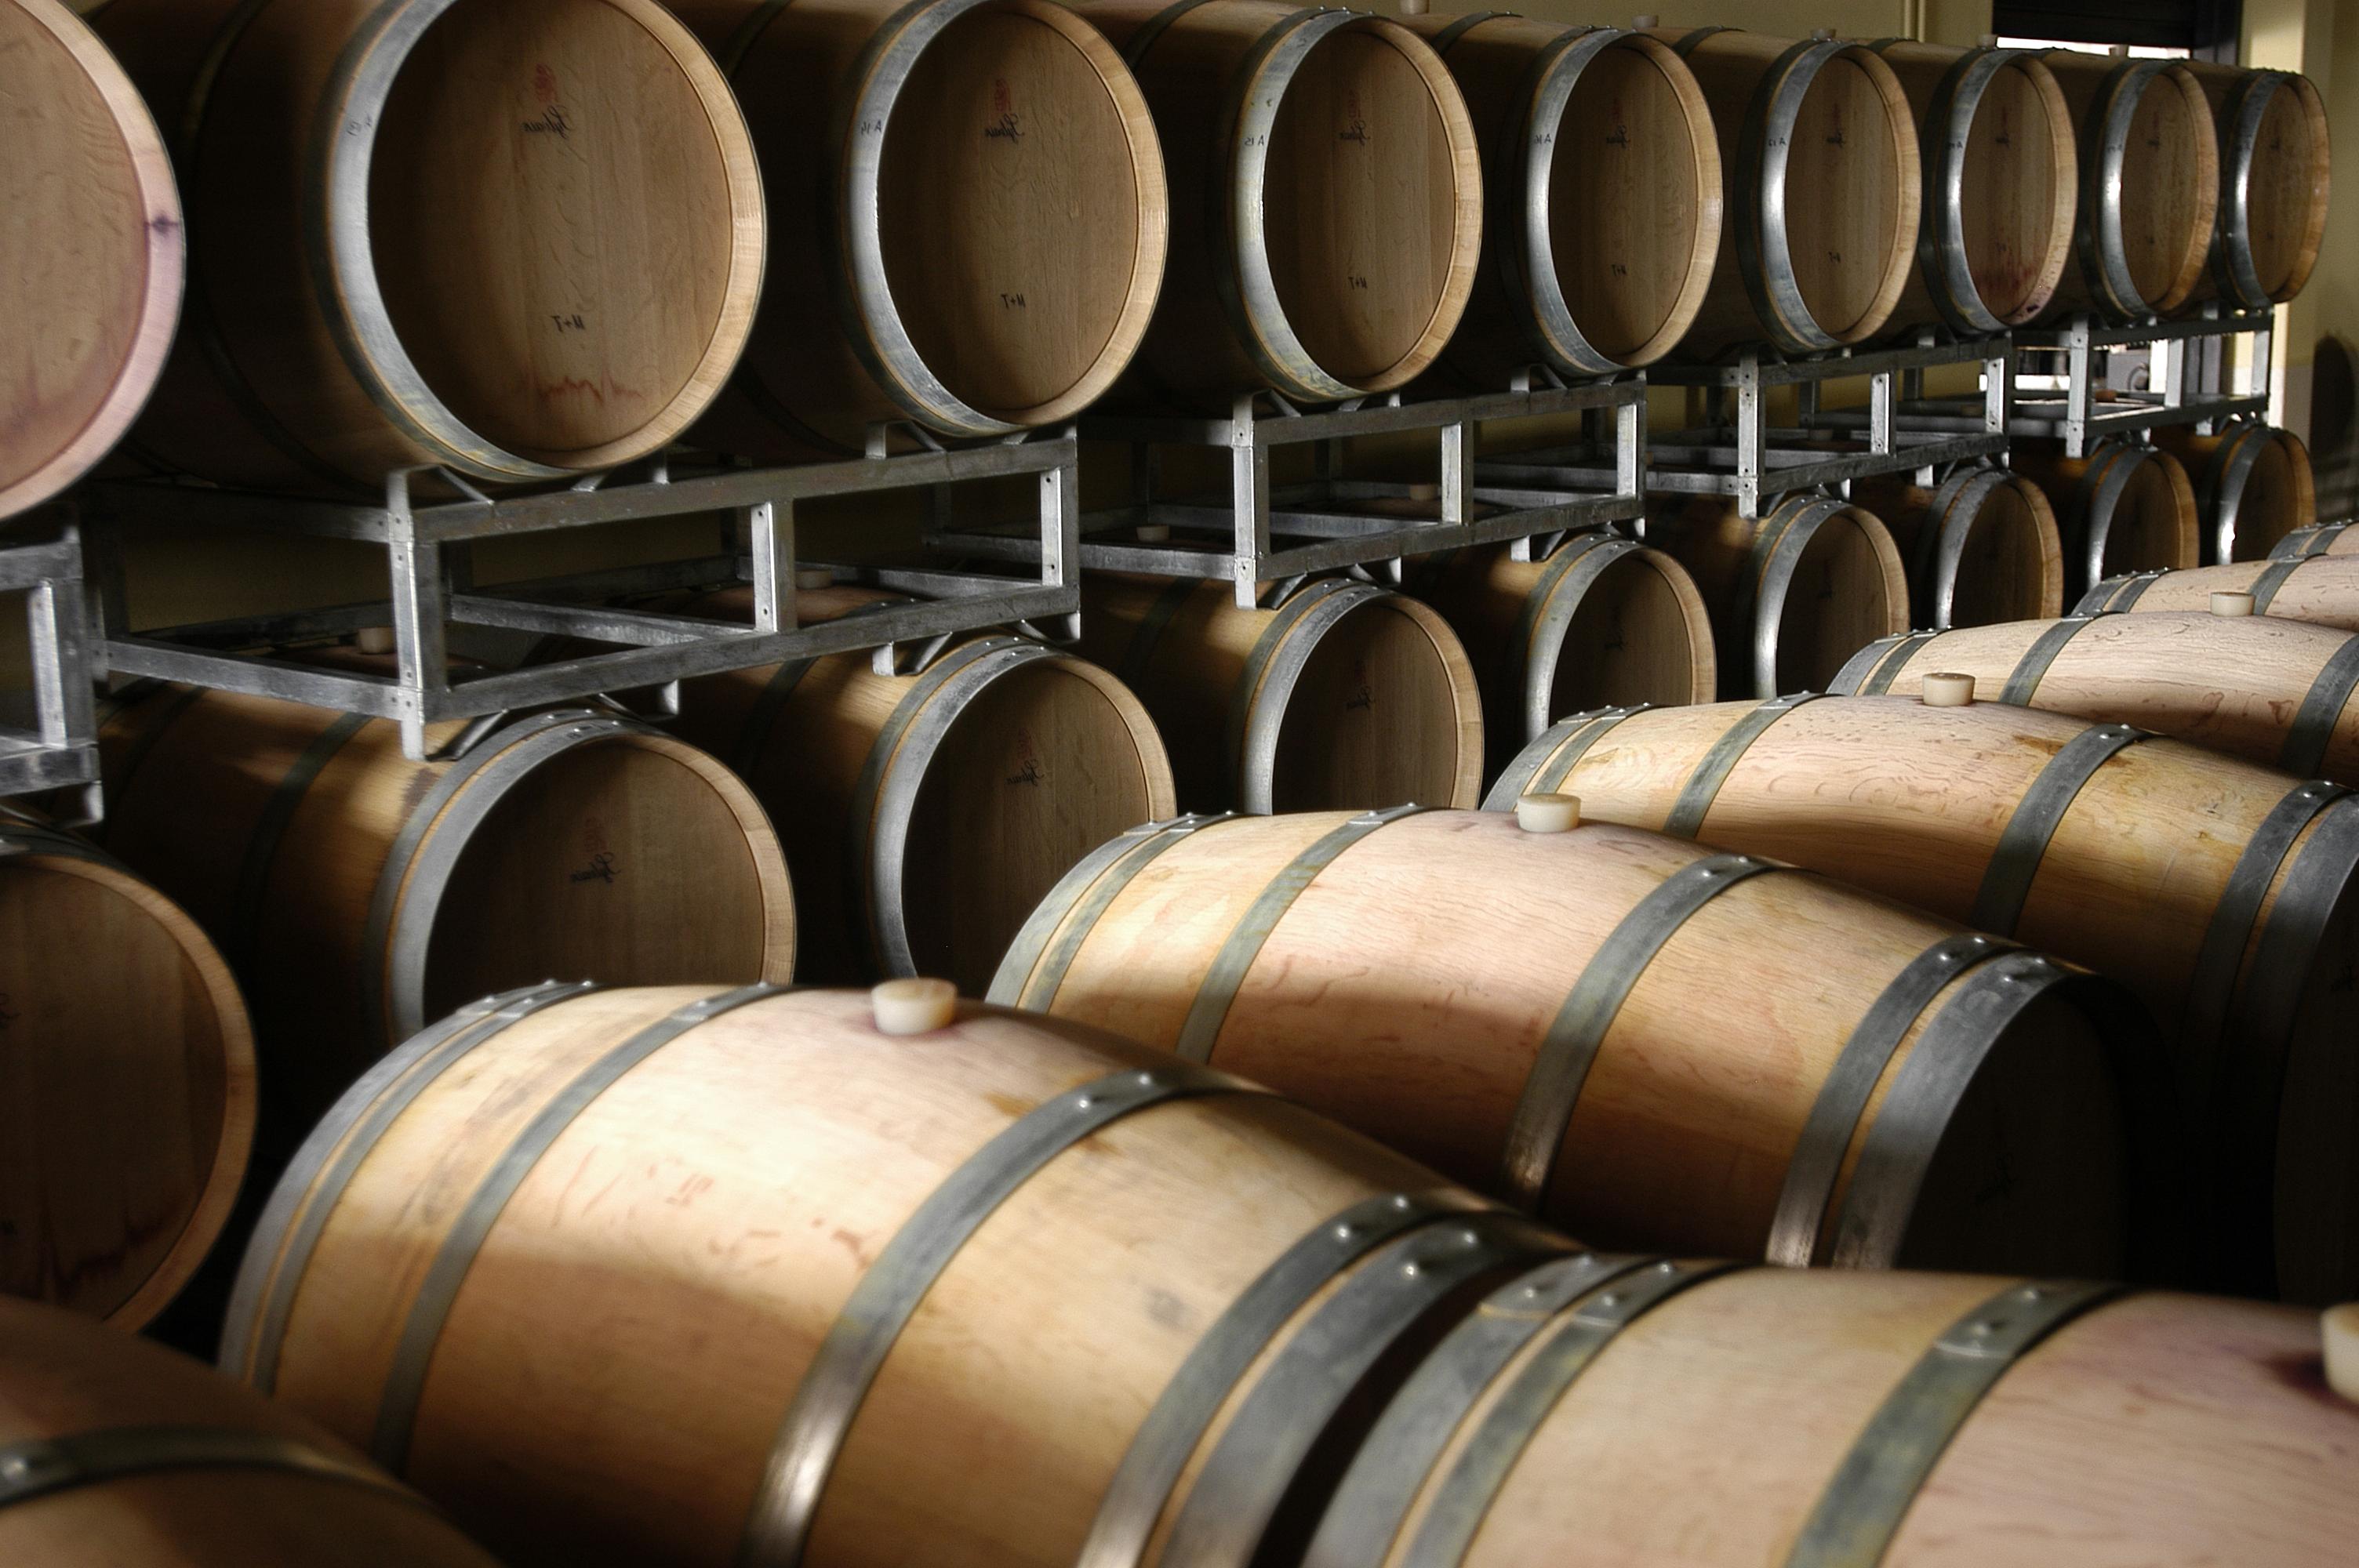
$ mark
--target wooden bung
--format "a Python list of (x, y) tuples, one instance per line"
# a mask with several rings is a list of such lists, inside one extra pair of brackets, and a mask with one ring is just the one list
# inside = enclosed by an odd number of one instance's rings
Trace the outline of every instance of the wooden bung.
[(2038, 52), (1984, 46), (1967, 49), (1888, 38), (1869, 46), (1894, 70), (1916, 118), (1924, 181), (1917, 263), (1891, 320), (1897, 327), (1939, 324), (1968, 337), (2005, 331), (2036, 319), (2047, 308), (2071, 258), (2078, 189), (2078, 146), (2070, 109)]
[(2090, 967), (2130, 987), (2169, 1033), (2203, 1220), (2192, 1228), (2217, 1285), (2321, 1302), (2359, 1291), (2359, 1083), (2343, 1073), (2354, 1020), (2346, 979), (2359, 953), (2359, 802), (2343, 792), (2128, 729), (1989, 701), (1971, 703), (1974, 681), (1937, 658), (1923, 665), (1922, 701), (1866, 697), (1655, 710), (1560, 726), (1510, 767), (1485, 804), (1505, 811), (1527, 789), (1572, 791), (1589, 816), (1790, 861)]
[(1164, 271), (1169, 214), (1162, 152), (1140, 90), (1111, 43), (1068, 9), (1043, 0), (676, 0), (673, 7), (713, 52), (741, 100), (760, 157), (773, 237), (770, 271), (751, 342), (730, 390), (695, 433), (699, 441), (756, 458), (862, 450), (871, 422), (907, 419), (948, 435), (979, 439), (1071, 419), (1113, 384), (1141, 344)]
[(1567, 26), (1492, 12), (1464, 16), (1415, 16), (1403, 24), (1432, 44), (1469, 103), (1482, 106), (1485, 232), (1481, 270), (1445, 361), (1471, 385), (1496, 391), (1537, 362), (1566, 376), (1595, 376), (1652, 362), (1675, 349), (1701, 308), (1719, 254), (1723, 211), (1721, 156), (1710, 110), (1690, 70), (1668, 44), (1639, 32)]
[(2293, 774), (2359, 786), (2359, 634), (2277, 617), (2222, 618), (2206, 608), (2189, 611), (2085, 615), (1914, 634), (1884, 640), (1860, 650), (1828, 687), (1838, 694), (1913, 694), (1926, 671), (1957, 671), (1975, 676), (1979, 698), (2134, 725)]
[(162, 136), (137, 92), (86, 25), (56, 0), (0, 0), (0, 91), (7, 125), (0, 152), (0, 519), (28, 509), (58, 494), (105, 455), (131, 425), (161, 372), (179, 311), (184, 264), (180, 203)]
[(2047, 314), (2052, 319), (2082, 310), (2117, 320), (2171, 312), (2190, 302), (2202, 280), (2218, 204), (2219, 164), (2212, 117), (2201, 84), (2184, 61), (2113, 56), (2060, 48), (2042, 56), (2061, 92), (2077, 127), (2080, 164), (2075, 265), (2067, 267)]
[(303, 1415), (227, 1381), (199, 1362), (131, 1335), (110, 1331), (66, 1312), (0, 1297), (0, 1561), (45, 1568), (496, 1568), (495, 1561), (434, 1509)]
[(1730, 497), (1658, 495), (1651, 499), (1644, 538), (1682, 565), (1711, 608), (1720, 695), (1731, 697), (1821, 688), (1862, 641), (1897, 633), (1908, 626), (1910, 590), (1906, 568), (1889, 533), (1872, 512), (1832, 497), (1799, 492), (1780, 500), (1761, 520), (1746, 520)]
[(256, 1105), (253, 1043), (245, 1009), (221, 956), (188, 915), (82, 838), (0, 811), (0, 1105), (9, 1108), (7, 1137), (0, 1141), (0, 1294), (52, 1303), (130, 1330), (145, 1325), (186, 1283), (223, 1228), (248, 1159)]
[(2359, 524), (2349, 518), (2334, 523), (2299, 529), (2283, 538), (2269, 553), (2271, 559), (2306, 558), (2324, 555), (2359, 555)]
[(663, 449), (703, 412), (743, 350), (761, 282), (765, 227), (754, 150), (726, 81), (685, 27), (653, 0), (112, 0), (92, 18), (163, 123), (178, 130), (174, 151), (192, 231), (188, 319), (136, 442), (164, 465), (226, 482), (273, 488), (380, 486), (392, 470), (438, 464), (480, 479), (519, 482), (607, 469)]
[(1870, 48), (1827, 38), (1796, 41), (1721, 27), (1657, 28), (1647, 31), (1680, 54), (1700, 84), (1718, 135), (1727, 211), (1713, 281), (1680, 350), (1680, 358), (1708, 360), (1741, 344), (1764, 342), (1779, 354), (1813, 353), (1873, 339), (1889, 322), (1916, 266), (1922, 178), (1914, 113), (1893, 69)]
[(2095, 443), (2083, 460), (2066, 457), (2061, 440), (2023, 438), (2013, 443), (2008, 460), (2012, 467), (2044, 491), (2057, 520), (2063, 550), (2064, 596), (2075, 600), (2097, 581), (2119, 573), (2196, 567), (2201, 558), (2201, 529), (2192, 484), (2184, 467), (2169, 453), (2135, 437), (2112, 437)]
[(1463, 807), (1479, 800), (1484, 758), (1482, 696), (1466, 654), (1442, 617), (1417, 599), (1340, 578), (1312, 580), (1273, 609), (1238, 609), (1228, 582), (1103, 574), (1084, 579), (1081, 654), (1111, 670), (1143, 703), (1170, 748), (1179, 806), (1184, 810), (1268, 812), (1390, 806), (1408, 799)]
[(2241, 562), (2208, 568), (2114, 578), (2095, 586), (2074, 610), (2079, 615), (2108, 611), (2146, 612), (2204, 609), (2222, 592), (2240, 592), (2251, 598), (2253, 613), (2310, 622), (2346, 632), (2359, 632), (2359, 557), (2320, 556)]
[(1412, 566), (1408, 588), (1446, 620), (1480, 675), (1490, 777), (1532, 738), (1562, 714), (1600, 707), (1711, 701), (1717, 690), (1716, 658), (1709, 611), (1687, 571), (1672, 557), (1609, 529), (1571, 535), (1542, 560), (1517, 561), (1506, 544), (1451, 551)]
[(1214, 0), (1183, 8), (1161, 0), (1091, 0), (1076, 7), (1120, 49), (1150, 105), (1175, 192), (1168, 271), (1141, 354), (1136, 395), (1205, 404), (1270, 389), (1293, 401), (1321, 404), (1402, 387), (1431, 366), (1456, 327), (1474, 283), (1483, 230), (1483, 186), (1475, 133), (1451, 75), (1423, 41), (1399, 23), (1344, 8), (1298, 8), (1281, 0)]
[(1036, 914), (993, 982), (992, 1000), (1093, 1023), (1265, 1083), (1600, 1244), (1863, 1267), (2015, 1266), (2104, 1273), (2167, 1269), (2183, 1237), (2155, 1235), (2149, 1206), (2177, 1179), (2153, 1165), (2172, 1123), (2162, 1055), (2128, 995), (2093, 978), (1805, 872), (1593, 819), (1570, 833), (1533, 834), (1495, 812), (1397, 812), (1183, 821), (1113, 847), (1082, 865)]
[(2186, 66), (2206, 98), (2218, 140), (2219, 204), (2207, 271), (2188, 303), (2215, 298), (2234, 308), (2262, 309), (2294, 297), (2309, 282), (2321, 249), (2328, 215), (2331, 172), (2329, 121), (2321, 94), (2308, 76), (2191, 60)]
[(1928, 490), (1901, 476), (1870, 477), (1853, 481), (1849, 500), (1882, 521), (1908, 567), (1912, 626), (1942, 628), (2060, 614), (2064, 579), (2062, 546), (2054, 510), (2040, 486), (2003, 468), (1967, 466), (1957, 468), (1938, 488)]
[(2210, 565), (2264, 558), (2285, 537), (2317, 522), (2314, 470), (2307, 445), (2291, 431), (2254, 421), (2233, 423), (2213, 436), (2200, 436), (2188, 427), (2162, 426), (2150, 432), (2155, 444), (2174, 456), (2191, 475), (2201, 527), (2201, 563)]

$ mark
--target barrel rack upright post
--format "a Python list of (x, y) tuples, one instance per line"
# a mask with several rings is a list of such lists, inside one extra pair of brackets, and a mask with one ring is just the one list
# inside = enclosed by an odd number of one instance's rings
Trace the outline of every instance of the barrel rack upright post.
[(67, 827), (96, 822), (102, 813), (92, 675), (88, 654), (82, 547), (77, 531), (69, 524), (56, 541), (0, 546), (0, 590), (25, 594), (30, 672), (30, 726), (0, 726), (0, 798), (63, 790), (78, 790), (76, 804), (55, 816)]

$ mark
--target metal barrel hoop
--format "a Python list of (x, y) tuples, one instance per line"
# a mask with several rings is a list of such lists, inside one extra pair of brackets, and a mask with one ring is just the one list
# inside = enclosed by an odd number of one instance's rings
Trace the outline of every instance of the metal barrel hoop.
[(56, 1494), (127, 1478), (192, 1470), (267, 1471), (337, 1483), (431, 1511), (425, 1499), (369, 1465), (341, 1458), (301, 1440), (265, 1432), (189, 1424), (154, 1424), (111, 1427), (52, 1437), (25, 1439), (0, 1446), (0, 1510)]
[(1627, 718), (1650, 709), (1656, 705), (1642, 703), (1626, 708), (1594, 709), (1573, 715), (1559, 722), (1527, 746), (1509, 764), (1483, 803), (1484, 810), (1512, 810), (1516, 801), (1527, 793), (1553, 793), (1568, 778), (1582, 756), (1610, 730)]
[(1069, 871), (1022, 925), (993, 980), (986, 999), (993, 1003), (1043, 1011), (1051, 1009), (1073, 957), (1114, 898), (1151, 861), (1183, 838), (1205, 827), (1231, 819), (1235, 813), (1186, 815), (1134, 827), (1100, 847)]
[(1582, 73), (1597, 57), (1630, 34), (1618, 28), (1591, 27), (1561, 34), (1536, 53), (1527, 72), (1513, 129), (1506, 168), (1500, 170), (1505, 218), (1514, 232), (1497, 249), (1496, 264), (1508, 297), (1529, 303), (1528, 338), (1553, 369), (1564, 375), (1585, 377), (1615, 374), (1626, 367), (1599, 348), (1579, 328), (1560, 281), (1552, 241), (1551, 209), (1554, 162), (1563, 114)]
[(1749, 192), (1749, 199), (1736, 200), (1735, 243), (1741, 277), (1759, 319), (1780, 352), (1811, 354), (1841, 346), (1841, 340), (1817, 323), (1797, 281), (1786, 221), (1786, 186), (1792, 125), (1819, 70), (1851, 46), (1841, 40), (1804, 40), (1795, 43), (1767, 68), (1739, 128), (1736, 172), (1731, 186)]
[[(1538, 737), (1554, 719), (1549, 710), (1562, 643), (1583, 597), (1615, 562), (1645, 547), (1620, 535), (1603, 533), (1576, 536), (1551, 557), (1539, 579), (1520, 606), (1516, 632), (1510, 642), (1508, 667), (1500, 673), (1509, 718), (1520, 718), (1520, 726), (1501, 725), (1506, 735), (1520, 728), (1525, 742)], [(1520, 715), (1510, 706), (1516, 692), (1521, 693)]]
[(1752, 745), (1784, 716), (1824, 695), (1806, 692), (1766, 698), (1734, 722), (1715, 740), (1684, 782), (1666, 818), (1662, 831), (1671, 837), (1688, 839), (1700, 838), (1709, 812), (1726, 779)]
[(1248, 814), (1266, 815), (1275, 812), (1276, 763), (1279, 738), (1293, 689), (1325, 634), (1353, 611), (1392, 596), (1392, 590), (1336, 577), (1314, 582), (1278, 609), (1253, 648), (1232, 697), (1224, 733), (1240, 804)]

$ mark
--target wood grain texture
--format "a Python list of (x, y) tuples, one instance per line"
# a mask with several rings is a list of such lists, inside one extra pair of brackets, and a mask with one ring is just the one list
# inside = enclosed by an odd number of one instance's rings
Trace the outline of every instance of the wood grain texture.
[(2115, 254), (2137, 298), (2127, 313), (2169, 312), (2187, 303), (2201, 282), (2217, 212), (2219, 168), (2214, 129), (2201, 85), (2183, 63), (2167, 64), (2135, 92), (2112, 125), (2118, 149), (2118, 180), (2095, 178), (2092, 172), (2108, 138), (2114, 74), (2135, 63), (2082, 50), (2052, 49), (2042, 56), (2073, 114), (2083, 158), (2076, 230), (2079, 263), (2066, 269), (2047, 313), (2051, 319), (2082, 309), (2119, 317), (2125, 308), (2093, 275), (2100, 250)]
[[(2211, 265), (2187, 303), (2224, 297), (2248, 309), (2291, 299), (2311, 277), (2324, 236), (2331, 189), (2331, 135), (2324, 102), (2314, 81), (2296, 72), (2261, 71), (2206, 61), (2190, 61), (2187, 67), (2203, 93), (2217, 132), (2220, 169), (2219, 221), (2213, 235)], [(2266, 92), (2250, 141), (2244, 140), (2247, 92)], [(2247, 293), (2252, 283), (2259, 284), (2259, 298)], [(2234, 221), (2241, 200), (2241, 237)]]
[(2188, 471), (2197, 498), (2204, 565), (2264, 559), (2285, 535), (2317, 523), (2315, 477), (2308, 447), (2294, 432), (2270, 426), (2242, 422), (2208, 438), (2184, 427), (2158, 427), (2152, 434), (2155, 444), (2176, 458)]
[(1849, 499), (1881, 520), (1908, 568), (1912, 627), (1966, 625), (2060, 614), (2062, 609), (2064, 573), (2060, 539), (2054, 509), (2040, 487), (2019, 476), (2003, 476), (1985, 491), (1928, 491), (1898, 477), (1869, 477), (1854, 481)]
[(2201, 534), (2193, 485), (2184, 466), (2169, 452), (2142, 441), (2117, 438), (2098, 442), (2082, 460), (2066, 457), (2061, 440), (2025, 439), (2010, 445), (2009, 465), (2043, 489), (2055, 514), (2063, 551), (2066, 598), (2076, 600), (2096, 581), (2123, 572), (2192, 567), (2201, 560)]
[[(2256, 614), (2316, 624), (2345, 632), (2359, 632), (2359, 559), (2350, 556), (2323, 555), (2298, 559), (2289, 571), (2280, 576), (2266, 606), (2256, 608)], [(2208, 611), (2212, 593), (2228, 591), (2252, 592), (2270, 568), (2285, 563), (2264, 560), (2246, 560), (2225, 565), (2167, 572), (2145, 584), (2130, 610), (2139, 613)]]

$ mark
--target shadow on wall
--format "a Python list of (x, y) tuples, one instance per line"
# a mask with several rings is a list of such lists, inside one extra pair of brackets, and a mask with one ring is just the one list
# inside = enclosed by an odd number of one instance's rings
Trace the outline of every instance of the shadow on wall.
[(2332, 333), (2320, 339), (2313, 358), (2310, 435), (2317, 490), (2317, 513), (2321, 521), (2343, 518), (2359, 511), (2359, 373), (2351, 346)]

